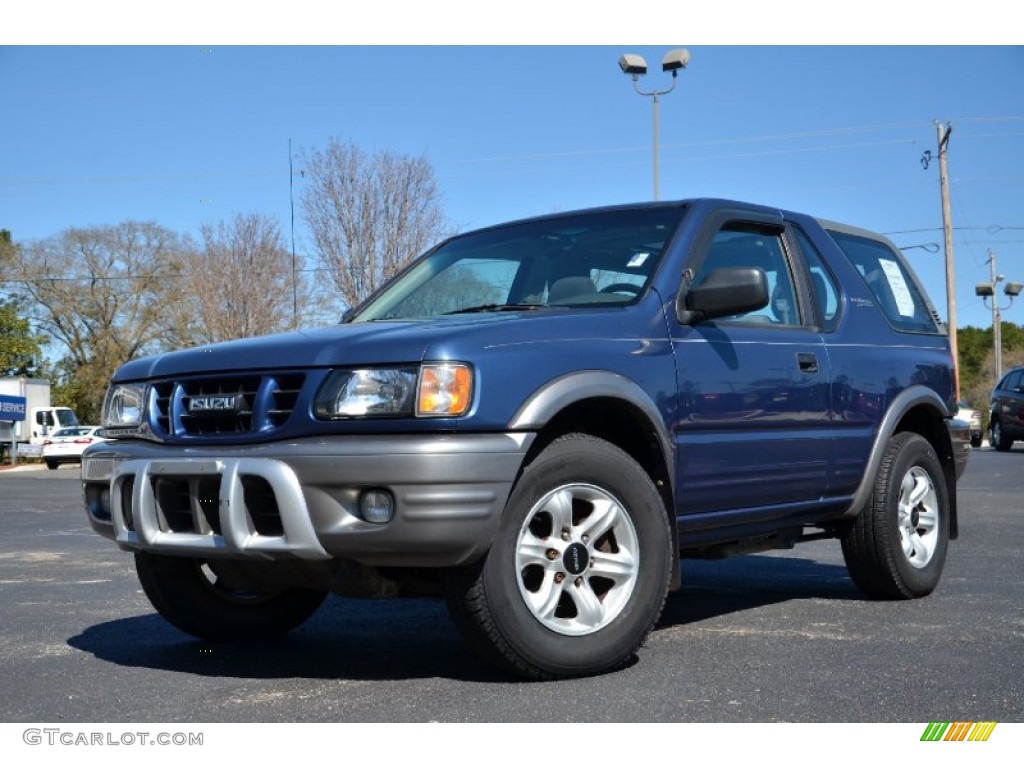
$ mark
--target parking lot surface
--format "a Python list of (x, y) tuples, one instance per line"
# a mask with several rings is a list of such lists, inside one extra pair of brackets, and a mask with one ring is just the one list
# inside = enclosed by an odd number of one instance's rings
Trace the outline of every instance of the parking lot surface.
[(670, 596), (661, 621), (634, 664), (614, 675), (549, 683), (523, 683), (486, 666), (464, 647), (440, 602), (426, 600), (358, 601), (331, 597), (312, 619), (279, 643), (257, 646), (216, 646), (184, 636), (157, 616), (137, 585), (130, 556), (90, 531), (81, 507), (77, 464), (54, 471), (0, 471), (0, 515), (5, 529), (0, 549), (0, 714), (5, 722), (283, 722), (440, 721), (538, 722), (667, 721), (927, 722), (934, 720), (1024, 720), (1024, 444), (1009, 453), (976, 450), (960, 486), (960, 538), (951, 544), (943, 580), (933, 596), (913, 602), (878, 602), (865, 599), (848, 578), (837, 541), (821, 541), (784, 551), (717, 561), (683, 561), (684, 588)]

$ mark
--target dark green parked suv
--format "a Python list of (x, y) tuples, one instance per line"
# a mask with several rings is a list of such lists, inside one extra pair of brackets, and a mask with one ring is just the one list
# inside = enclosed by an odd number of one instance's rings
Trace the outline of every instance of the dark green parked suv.
[(994, 388), (991, 397), (991, 405), (989, 435), (990, 445), (998, 451), (1008, 451), (1015, 440), (1024, 440), (1024, 366), (1010, 370)]

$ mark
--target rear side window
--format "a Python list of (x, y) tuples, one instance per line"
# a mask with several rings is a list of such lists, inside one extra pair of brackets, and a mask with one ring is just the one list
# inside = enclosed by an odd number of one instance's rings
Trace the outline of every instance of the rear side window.
[(1010, 372), (997, 387), (997, 389), (1004, 390), (1017, 391), (1021, 386), (1022, 374), (1024, 371), (1020, 370), (1016, 370)]
[(865, 281), (879, 306), (893, 327), (902, 331), (935, 333), (939, 330), (925, 301), (900, 256), (884, 243), (872, 239), (840, 232), (830, 231), (831, 236)]

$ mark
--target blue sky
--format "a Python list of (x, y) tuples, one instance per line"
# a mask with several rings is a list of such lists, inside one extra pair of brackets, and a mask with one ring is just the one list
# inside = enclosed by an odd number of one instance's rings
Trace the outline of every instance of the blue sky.
[[(901, 246), (942, 244), (938, 162), (922, 168), (923, 152), (937, 153), (935, 119), (953, 123), (949, 156), (959, 325), (989, 326), (992, 317), (973, 293), (975, 283), (988, 281), (987, 250), (993, 249), (1006, 279), (1024, 282), (1024, 46), (769, 47), (701, 45), (682, 36), (663, 45), (425, 46), (256, 47), (203, 43), (175, 46), (9, 46), (0, 48), (0, 89), (4, 105), (0, 128), (0, 224), (22, 242), (55, 235), (67, 227), (149, 219), (178, 231), (195, 233), (201, 223), (253, 211), (276, 216), (287, 238), (289, 230), (289, 138), (300, 170), (302, 149), (323, 147), (332, 135), (368, 148), (426, 156), (437, 172), (447, 214), (460, 230), (547, 212), (651, 198), (651, 101), (637, 95), (616, 62), (625, 51), (643, 54), (652, 68), (640, 85), (667, 88), (670, 79), (657, 64), (667, 49), (686, 45), (693, 59), (661, 106), (661, 198), (720, 196), (789, 208), (886, 232)], [(944, 317), (946, 313), (943, 253), (917, 248), (906, 251)], [(310, 248), (297, 206), (296, 241), (300, 253)], [(1004, 314), (1004, 319), (1024, 325), (1024, 300)], [(304, 180), (295, 178), (296, 201)]]

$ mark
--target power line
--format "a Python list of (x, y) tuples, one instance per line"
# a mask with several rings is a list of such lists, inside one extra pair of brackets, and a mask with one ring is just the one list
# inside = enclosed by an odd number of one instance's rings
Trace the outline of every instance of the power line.
[[(663, 149), (674, 149), (774, 141), (799, 140), (811, 138), (823, 138), (923, 126), (931, 120), (916, 120), (882, 124), (768, 134), (664, 144)], [(648, 146), (626, 146), (594, 149), (528, 153), (504, 156), (496, 156), (462, 159), (453, 162), (467, 164), (538, 159), (546, 159), (649, 151)], [(1024, 116), (1018, 116), (993, 118), (967, 118), (966, 121), (976, 123), (1018, 121), (1024, 122)], [(1020, 133), (1006, 134), (966, 135), (972, 138), (1024, 135)], [(922, 139), (905, 139), (879, 143), (918, 142)], [(874, 142), (851, 146), (875, 146)], [(847, 148), (844, 144), (833, 148)]]
[(167, 181), (203, 181), (215, 179), (238, 178), (267, 178), (277, 175), (277, 172), (265, 171), (248, 171), (244, 172), (197, 173), (187, 174), (154, 174), (142, 176), (76, 178), (28, 179), (6, 179), (0, 178), (0, 186), (33, 186), (56, 185), (97, 184), (148, 183)]
[[(201, 274), (187, 273), (155, 273), (151, 274), (103, 275), (68, 276), (54, 276), (27, 278), (0, 278), (0, 283), (21, 284), (38, 284), (54, 282), (110, 281), (125, 280), (154, 280), (199, 277), (206, 277), (205, 273)], [(313, 273), (320, 272), (331, 273), (330, 269), (321, 267), (297, 269), (295, 273)], [(291, 275), (291, 269), (286, 270), (274, 270), (269, 274), (276, 275)]]
[[(164, 181), (189, 181), (222, 179), (271, 178), (277, 176), (280, 171), (259, 169), (246, 171), (135, 175), (120, 177), (18, 179), (0, 179), (0, 186), (18, 187), (22, 186), (145, 183)], [(927, 121), (917, 120), (892, 123), (733, 137), (664, 144), (662, 149), (680, 149), (832, 137), (922, 126)], [(592, 149), (526, 153), (513, 155), (457, 159), (450, 162), (469, 165), (495, 162), (592, 156), (650, 151), (648, 146), (624, 146)], [(922, 139), (909, 138), (845, 145), (834, 145), (790, 151), (821, 151), (917, 142)], [(1024, 122), (1024, 116), (1006, 116), (990, 118), (961, 118), (961, 122), (983, 123)], [(1024, 134), (1016, 132), (999, 134), (966, 134), (958, 138), (996, 138), (1008, 136), (1020, 136)], [(696, 159), (722, 159), (757, 156), (762, 153), (745, 153), (737, 155), (705, 156)], [(786, 150), (766, 152), (775, 155)]]
[[(990, 233), (1008, 229), (1013, 230), (1020, 229), (1024, 229), (1024, 227), (1012, 226), (990, 225), (987, 227), (975, 227), (969, 226), (953, 227), (953, 231), (978, 230), (984, 230)], [(941, 231), (943, 227), (931, 227), (929, 228), (909, 229), (884, 232), (879, 234), (889, 235)]]

